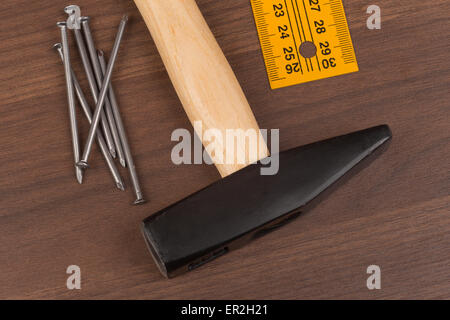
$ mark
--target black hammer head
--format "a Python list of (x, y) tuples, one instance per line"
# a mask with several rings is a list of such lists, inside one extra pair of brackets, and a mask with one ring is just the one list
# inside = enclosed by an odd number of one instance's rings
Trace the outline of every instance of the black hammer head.
[(142, 227), (144, 236), (154, 259), (163, 275), (170, 277), (196, 268), (286, 223), (305, 211), (314, 199), (391, 138), (389, 126), (380, 126), (300, 147), (280, 153), (280, 172), (273, 176), (260, 176), (261, 165), (251, 165), (234, 174), (223, 179), (144, 220)]

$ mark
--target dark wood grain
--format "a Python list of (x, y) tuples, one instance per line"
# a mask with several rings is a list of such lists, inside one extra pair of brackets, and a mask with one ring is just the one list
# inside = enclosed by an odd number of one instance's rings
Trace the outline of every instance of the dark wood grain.
[[(344, 2), (361, 72), (273, 91), (269, 87), (248, 0), (198, 0), (199, 5), (237, 75), (262, 128), (280, 128), (282, 150), (383, 123), (392, 126), (394, 139), (388, 151), (336, 191), (315, 209), (287, 226), (191, 273), (171, 280), (163, 279), (148, 253), (139, 230), (140, 220), (216, 180), (219, 176), (214, 167), (203, 165), (177, 167), (170, 162), (171, 147), (170, 134), (176, 128), (191, 128), (172, 86), (153, 42), (133, 2), (78, 0), (84, 14), (93, 16), (92, 27), (98, 46), (106, 51), (110, 51), (120, 17), (126, 12), (132, 16), (113, 78), (146, 196), (150, 202), (143, 207), (131, 207), (132, 192), (122, 193), (115, 188), (96, 148), (83, 187), (76, 184), (73, 171), (63, 69), (51, 46), (60, 39), (54, 22), (65, 19), (63, 11), (66, 1), (3, 0), (0, 8), (0, 298), (68, 298), (205, 299), (218, 298), (308, 299), (315, 298), (450, 298), (450, 125), (449, 118), (450, 54), (449, 1), (381, 0), (376, 3), (382, 8), (382, 30), (367, 30), (366, 25), (368, 2), (350, 0)], [(373, 263), (382, 268), (382, 290), (370, 291), (366, 288), (366, 268)], [(80, 265), (82, 272), (82, 290), (66, 290), (66, 267), (72, 264)], [(77, 54), (73, 46), (74, 68), (87, 87)], [(88, 128), (85, 121), (80, 121), (83, 141)]]

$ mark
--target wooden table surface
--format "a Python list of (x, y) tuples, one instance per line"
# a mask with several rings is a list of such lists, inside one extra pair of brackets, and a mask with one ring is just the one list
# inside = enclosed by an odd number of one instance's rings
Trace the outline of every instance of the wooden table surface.
[[(375, 3), (382, 8), (382, 30), (368, 30), (366, 26), (368, 1), (343, 0), (361, 72), (273, 91), (269, 88), (249, 1), (245, 0), (198, 0), (198, 4), (236, 73), (262, 128), (279, 128), (281, 150), (385, 123), (391, 126), (394, 138), (387, 152), (333, 193), (314, 209), (287, 226), (188, 274), (168, 281), (162, 277), (148, 252), (139, 230), (140, 223), (144, 218), (220, 178), (214, 166), (200, 165), (175, 166), (170, 160), (172, 131), (180, 127), (192, 130), (144, 23), (132, 1), (77, 1), (85, 15), (93, 16), (92, 27), (98, 47), (110, 52), (120, 18), (125, 12), (131, 16), (113, 78), (148, 204), (140, 207), (129, 206), (133, 199), (132, 189), (124, 193), (115, 189), (96, 146), (83, 186), (77, 184), (74, 177), (63, 68), (51, 46), (61, 39), (55, 22), (66, 19), (63, 9), (68, 3), (64, 1), (3, 0), (0, 8), (0, 298), (87, 299), (210, 299), (415, 298), (450, 298), (450, 127), (449, 116), (450, 54), (449, 1), (381, 0)], [(66, 288), (66, 267), (77, 264), (81, 269), (82, 289), (70, 291)], [(370, 291), (366, 288), (367, 267), (373, 264), (381, 266), (382, 289)], [(74, 68), (87, 92), (86, 82), (76, 49), (72, 47)], [(88, 127), (83, 119), (81, 124), (82, 140), (86, 138)]]

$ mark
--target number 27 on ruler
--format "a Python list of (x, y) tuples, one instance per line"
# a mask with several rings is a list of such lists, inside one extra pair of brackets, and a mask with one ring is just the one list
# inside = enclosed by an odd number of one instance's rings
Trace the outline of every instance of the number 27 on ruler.
[(358, 71), (358, 66), (343, 6), (341, 0), (251, 0), (254, 15), (271, 88), (276, 89), (297, 84), (331, 77)]

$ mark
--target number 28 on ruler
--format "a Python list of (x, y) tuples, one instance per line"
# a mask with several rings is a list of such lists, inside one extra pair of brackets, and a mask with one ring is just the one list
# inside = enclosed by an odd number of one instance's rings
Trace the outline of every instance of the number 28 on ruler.
[(341, 0), (251, 0), (254, 15), (271, 88), (275, 89), (316, 80), (358, 71), (358, 66), (343, 6)]

